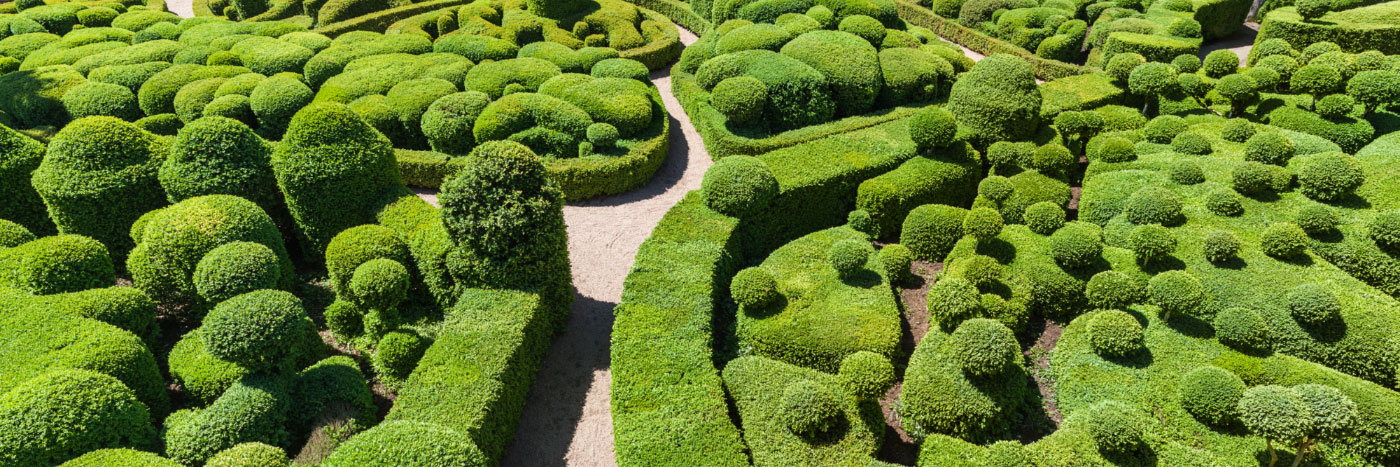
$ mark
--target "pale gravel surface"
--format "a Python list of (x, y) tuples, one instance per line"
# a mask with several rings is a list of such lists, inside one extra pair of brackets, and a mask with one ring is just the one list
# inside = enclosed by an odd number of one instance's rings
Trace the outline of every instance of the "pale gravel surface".
[(192, 8), (192, 0), (166, 0), (166, 4), (167, 10), (180, 16), (186, 18), (194, 16)]

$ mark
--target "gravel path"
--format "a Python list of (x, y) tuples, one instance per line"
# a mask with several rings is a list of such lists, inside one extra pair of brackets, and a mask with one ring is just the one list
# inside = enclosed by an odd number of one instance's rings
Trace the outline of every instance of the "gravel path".
[(167, 10), (180, 16), (186, 18), (193, 17), (192, 0), (166, 0), (166, 4)]

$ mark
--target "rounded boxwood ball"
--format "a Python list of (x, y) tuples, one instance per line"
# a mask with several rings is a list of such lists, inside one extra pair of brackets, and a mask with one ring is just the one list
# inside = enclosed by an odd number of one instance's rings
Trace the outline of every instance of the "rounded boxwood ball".
[(1400, 210), (1383, 211), (1371, 220), (1369, 227), (1369, 237), (1382, 249), (1393, 253), (1400, 252)]
[(1048, 144), (1039, 147), (1033, 152), (1030, 167), (1039, 172), (1046, 174), (1058, 174), (1068, 170), (1074, 162), (1074, 158), (1068, 149), (1061, 145), (1057, 144)]
[(1257, 133), (1252, 122), (1243, 118), (1236, 118), (1228, 121), (1222, 129), (1221, 135), (1224, 140), (1237, 143), (1245, 143)]
[(963, 321), (949, 337), (950, 351), (962, 370), (972, 377), (985, 377), (997, 375), (1016, 363), (1020, 355), (1019, 346), (1012, 331), (1003, 324), (995, 320), (984, 318), (976, 318)]
[(1272, 440), (1296, 440), (1307, 434), (1310, 428), (1309, 409), (1300, 396), (1290, 388), (1276, 385), (1261, 385), (1246, 389), (1237, 406), (1238, 418), (1246, 428), (1255, 435)]
[(756, 123), (762, 115), (768, 99), (768, 89), (764, 83), (755, 78), (747, 76), (739, 76), (725, 79), (716, 84), (711, 91), (711, 104), (731, 121), (741, 125)]
[(1252, 309), (1236, 307), (1232, 307), (1222, 311), (1216, 317), (1213, 323), (1217, 339), (1222, 343), (1235, 349), (1248, 351), (1253, 350), (1263, 350), (1268, 348), (1268, 326), (1261, 315)]
[(1152, 303), (1157, 306), (1163, 311), (1170, 314), (1180, 314), (1192, 312), (1206, 300), (1205, 288), (1195, 276), (1183, 270), (1171, 270), (1159, 274), (1151, 278), (1148, 283), (1148, 295)]
[(945, 278), (933, 284), (929, 289), (926, 299), (928, 310), (932, 318), (945, 331), (955, 329), (961, 322), (981, 312), (981, 299), (980, 292), (974, 284), (967, 280), (960, 278)]
[(1043, 201), (1028, 206), (1022, 216), (1028, 228), (1034, 232), (1043, 235), (1049, 235), (1054, 233), (1064, 225), (1066, 220), (1066, 212), (1056, 203), (1049, 201)]
[(1102, 251), (1102, 245), (1099, 239), (1087, 233), (1076, 230), (1059, 230), (1050, 236), (1049, 243), (1051, 253), (1056, 262), (1065, 268), (1072, 269), (1086, 266), (1094, 262), (1100, 255)]
[(1177, 243), (1175, 236), (1169, 229), (1158, 224), (1148, 224), (1136, 227), (1129, 236), (1129, 243), (1136, 259), (1141, 262), (1148, 262), (1163, 258), (1171, 254), (1176, 247)]
[(205, 463), (205, 467), (286, 467), (292, 465), (283, 449), (259, 442), (247, 442), (235, 445), (213, 456)]
[(731, 294), (735, 302), (747, 308), (764, 307), (774, 302), (780, 295), (775, 281), (771, 273), (766, 269), (759, 267), (750, 267), (740, 271), (733, 278), (730, 285)]
[(846, 277), (860, 270), (866, 265), (872, 246), (865, 242), (857, 240), (841, 240), (832, 245), (828, 251), (827, 258), (829, 263), (841, 277)]
[(1001, 214), (997, 211), (990, 208), (983, 207), (973, 209), (964, 217), (963, 224), (963, 229), (966, 234), (971, 235), (980, 241), (990, 240), (1000, 234), (1003, 226), (1003, 220)]
[(255, 369), (267, 368), (290, 356), (298, 339), (304, 338), (303, 327), (310, 322), (299, 299), (287, 292), (274, 290), (259, 290), (231, 298), (219, 304), (204, 318), (201, 334), (207, 352), (214, 357)]
[(1292, 142), (1281, 134), (1274, 132), (1261, 132), (1253, 135), (1246, 140), (1245, 155), (1246, 160), (1281, 166), (1286, 165), (1288, 160), (1294, 156), (1296, 150)]
[(1234, 51), (1223, 49), (1213, 51), (1206, 56), (1202, 63), (1202, 71), (1209, 77), (1214, 78), (1218, 78), (1238, 72), (1240, 62), (1239, 57)]
[(1310, 235), (1320, 235), (1335, 231), (1340, 221), (1338, 214), (1328, 206), (1318, 203), (1301, 207), (1295, 216), (1295, 223), (1306, 233)]
[(1231, 174), (1233, 188), (1238, 192), (1248, 195), (1257, 195), (1270, 191), (1273, 187), (1274, 176), (1268, 165), (1259, 162), (1249, 161), (1236, 166)]
[(1085, 295), (1090, 305), (1099, 309), (1123, 309), (1143, 299), (1143, 284), (1125, 273), (1119, 271), (1109, 270), (1100, 272), (1091, 277), (1086, 286)]
[(1217, 230), (1209, 233), (1203, 238), (1202, 249), (1203, 256), (1209, 261), (1213, 263), (1222, 263), (1235, 258), (1239, 251), (1240, 247), (1240, 242), (1233, 234), (1227, 231)]
[(376, 258), (368, 261), (358, 266), (354, 271), (349, 285), (353, 295), (359, 299), (363, 305), (372, 309), (383, 310), (394, 308), (407, 297), (410, 279), (409, 272), (404, 265), (392, 259), (384, 258)]
[(588, 126), (586, 130), (586, 135), (589, 141), (594, 147), (602, 149), (610, 148), (614, 146), (619, 136), (619, 133), (616, 127), (607, 123), (595, 123)]
[(1124, 213), (1127, 219), (1132, 223), (1141, 225), (1152, 224), (1173, 225), (1183, 221), (1182, 204), (1178, 197), (1169, 189), (1157, 187), (1148, 187), (1137, 190), (1127, 201)]
[(1014, 187), (1008, 177), (997, 175), (992, 175), (979, 182), (978, 187), (978, 194), (983, 197), (999, 203), (1011, 197), (1014, 191)]
[(0, 219), (0, 250), (14, 247), (35, 240), (37, 237), (22, 225), (5, 219)]
[(1305, 383), (1294, 386), (1292, 390), (1301, 398), (1309, 410), (1309, 414), (1312, 436), (1322, 439), (1332, 439), (1349, 428), (1352, 422), (1358, 415), (1357, 407), (1354, 401), (1335, 387), (1314, 383)]
[(876, 226), (869, 212), (863, 209), (857, 209), (849, 213), (847, 219), (847, 224), (853, 229), (859, 232), (870, 234), (874, 232)]
[(888, 244), (881, 248), (877, 253), (885, 270), (889, 281), (896, 284), (902, 282), (908, 278), (910, 274), (910, 267), (912, 263), (912, 252), (906, 247), (899, 244)]
[(743, 217), (754, 214), (765, 208), (778, 193), (779, 189), (778, 182), (766, 164), (757, 158), (749, 156), (731, 156), (722, 159), (714, 164), (704, 175), (701, 187), (702, 198), (706, 205), (717, 212), (732, 217)]
[(1200, 165), (1191, 161), (1176, 161), (1171, 164), (1169, 168), (1169, 174), (1172, 181), (1178, 184), (1185, 185), (1192, 185), (1204, 182), (1205, 178), (1204, 172)]
[(1090, 145), (1089, 157), (1091, 160), (1114, 163), (1115, 162), (1126, 162), (1132, 160), (1136, 154), (1136, 148), (1132, 141), (1126, 138), (1118, 137), (1107, 137), (1099, 138), (1097, 136), (1093, 141), (1097, 142)]
[(1091, 346), (1099, 355), (1110, 358), (1128, 356), (1140, 351), (1144, 348), (1143, 337), (1143, 328), (1134, 316), (1124, 311), (1111, 309), (1101, 311), (1091, 319), (1087, 327)]
[(1181, 54), (1172, 59), (1171, 65), (1176, 68), (1179, 73), (1195, 73), (1200, 69), (1202, 62), (1200, 58), (1193, 54)]
[(1138, 409), (1116, 400), (1107, 400), (1095, 404), (1087, 409), (1089, 417), (1088, 431), (1100, 451), (1112, 453), (1128, 453), (1137, 449), (1143, 441), (1145, 423)]
[(491, 464), (472, 440), (466, 434), (432, 423), (401, 420), (392, 420), (383, 422), (367, 431), (341, 443), (320, 466), (327, 467), (354, 467), (372, 465), (379, 467), (429, 467), (449, 465), (463, 467), (483, 467)]
[(1345, 94), (1332, 94), (1319, 99), (1316, 104), (1316, 110), (1318, 114), (1327, 119), (1338, 119), (1346, 116), (1352, 112), (1356, 104), (1354, 99), (1350, 96)]
[(786, 387), (780, 401), (779, 414), (780, 422), (792, 432), (799, 435), (809, 436), (825, 432), (839, 423), (842, 412), (837, 394), (830, 388), (817, 382), (809, 380), (802, 380), (790, 384)]
[(1149, 142), (1161, 144), (1169, 144), (1180, 134), (1187, 131), (1188, 125), (1183, 118), (1175, 115), (1162, 115), (1152, 119), (1143, 127), (1142, 131), (1144, 135)]
[(210, 303), (216, 304), (232, 297), (257, 290), (276, 288), (280, 279), (281, 267), (277, 255), (268, 247), (259, 243), (239, 241), (221, 245), (211, 250), (198, 262), (193, 275), (193, 280), (197, 293)]
[(1210, 142), (1205, 136), (1193, 131), (1186, 131), (1177, 135), (1172, 139), (1171, 144), (1173, 150), (1179, 153), (1193, 155), (1205, 155), (1210, 154), (1212, 150)]
[(1031, 458), (1024, 447), (1020, 442), (1014, 441), (1002, 440), (994, 443), (987, 447), (986, 456), (985, 455), (986, 463), (983, 465), (1001, 467), (1027, 467), (1032, 466)]
[(410, 330), (399, 330), (386, 333), (377, 343), (373, 359), (374, 368), (382, 375), (386, 375), (392, 380), (402, 381), (408, 377), (416, 367), (428, 346), (428, 342), (417, 333)]
[(1286, 302), (1291, 315), (1300, 323), (1306, 325), (1318, 325), (1327, 323), (1340, 317), (1342, 307), (1340, 302), (1332, 292), (1318, 284), (1312, 283), (1307, 283), (1295, 287), (1287, 293)]
[(1136, 53), (1120, 53), (1112, 56), (1104, 68), (1108, 75), (1121, 82), (1126, 83), (1129, 81), (1132, 71), (1146, 62), (1145, 58), (1141, 55)]
[(1298, 180), (1302, 193), (1313, 199), (1326, 202), (1339, 200), (1349, 195), (1365, 182), (1365, 175), (1360, 162), (1354, 157), (1338, 151), (1315, 156), (1307, 161), (1298, 173)]
[(960, 266), (962, 270), (961, 277), (976, 287), (981, 288), (992, 284), (999, 280), (1003, 277), (1003, 269), (1001, 264), (993, 258), (983, 255), (974, 255), (960, 261)]
[(1215, 214), (1223, 216), (1236, 216), (1243, 213), (1243, 207), (1239, 196), (1234, 192), (1230, 190), (1217, 190), (1206, 196), (1206, 206), (1208, 210)]
[(952, 113), (941, 107), (930, 106), (919, 110), (911, 116), (908, 123), (910, 135), (914, 142), (922, 149), (936, 148), (946, 146), (953, 143), (957, 128), (956, 121)]
[(869, 351), (859, 351), (845, 357), (840, 363), (838, 374), (843, 384), (848, 391), (864, 399), (871, 399), (878, 398), (886, 393), (896, 381), (896, 376), (893, 365), (887, 357)]
[(1214, 366), (1203, 366), (1194, 369), (1183, 375), (1178, 387), (1178, 397), (1183, 408), (1197, 419), (1206, 424), (1216, 426), (1224, 425), (1235, 419), (1239, 402), (1247, 388), (1239, 376), (1227, 370)]
[(348, 300), (335, 300), (323, 312), (327, 328), (337, 336), (343, 338), (357, 337), (364, 332), (363, 318), (367, 310)]
[(157, 441), (147, 407), (138, 400), (135, 393), (115, 377), (87, 370), (67, 369), (53, 369), (31, 377), (22, 378), (5, 394), (0, 395), (0, 458), (5, 464), (24, 466), (56, 465), (94, 449), (133, 446), (153, 446)]
[(1264, 232), (1261, 238), (1261, 250), (1265, 253), (1276, 258), (1285, 259), (1301, 255), (1308, 250), (1308, 238), (1306, 233), (1296, 224), (1284, 222), (1270, 225)]
[(133, 121), (143, 116), (138, 104), (137, 97), (128, 87), (116, 84), (97, 82), (87, 82), (73, 87), (63, 94), (61, 101), (71, 118), (76, 119), (92, 116), (107, 116), (119, 118), (128, 121)]

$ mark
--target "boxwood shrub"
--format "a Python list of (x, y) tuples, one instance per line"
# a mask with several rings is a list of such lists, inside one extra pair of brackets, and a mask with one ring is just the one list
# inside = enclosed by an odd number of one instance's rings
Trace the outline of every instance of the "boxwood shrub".
[(129, 447), (148, 449), (155, 447), (156, 438), (149, 411), (136, 397), (135, 393), (114, 377), (86, 370), (57, 369), (33, 377), (0, 396), (0, 459), (9, 465), (24, 466), (54, 465), (75, 458), (91, 449)]

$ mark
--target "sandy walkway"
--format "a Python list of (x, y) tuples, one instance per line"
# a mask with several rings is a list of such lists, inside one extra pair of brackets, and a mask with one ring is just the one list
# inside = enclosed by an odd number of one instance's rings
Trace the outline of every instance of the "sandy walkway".
[(192, 6), (192, 0), (166, 0), (166, 6), (168, 11), (182, 17), (188, 18), (194, 16)]

